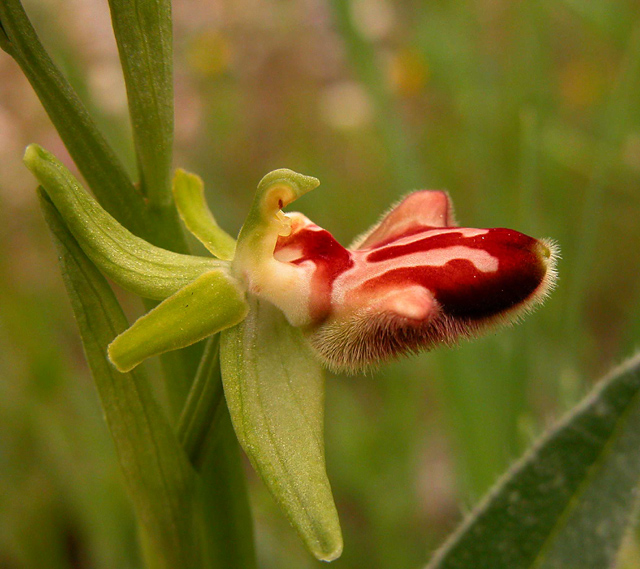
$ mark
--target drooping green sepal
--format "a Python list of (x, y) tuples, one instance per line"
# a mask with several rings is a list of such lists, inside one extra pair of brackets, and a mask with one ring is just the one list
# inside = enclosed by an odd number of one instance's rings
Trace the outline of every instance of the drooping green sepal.
[(268, 266), (273, 257), (273, 252), (279, 235), (288, 235), (290, 231), (290, 222), (280, 210), (288, 205), (301, 196), (317, 187), (320, 183), (318, 179), (300, 174), (287, 169), (278, 169), (267, 174), (259, 183), (252, 206), (239, 234), (234, 261), (234, 266), (240, 274), (262, 269), (268, 270)]
[(242, 323), (221, 333), (221, 359), (223, 386), (232, 421), (238, 438), (254, 467), (286, 514), (308, 548), (318, 559), (329, 561), (338, 558), (342, 551), (342, 539), (339, 521), (325, 467), (323, 431), (324, 381), (322, 370), (299, 330), (290, 326), (281, 312), (268, 302), (249, 297), (250, 313)]
[(187, 172), (181, 169), (177, 169), (173, 181), (173, 195), (180, 215), (187, 228), (195, 237), (199, 239), (208, 250), (219, 259), (228, 260), (233, 259), (236, 245), (235, 239), (218, 226), (213, 214), (206, 204), (203, 181), (199, 176)]
[(51, 154), (32, 143), (27, 149), (24, 158), (25, 163), (45, 189), (70, 230), (86, 254), (102, 272), (124, 288), (143, 297), (158, 300), (165, 299), (204, 273), (228, 265), (224, 262), (208, 258), (179, 254), (157, 247), (134, 235), (122, 226), (96, 202), (69, 171)]
[(147, 358), (172, 350), (183, 348), (242, 321), (246, 316), (249, 308), (243, 291), (235, 280), (226, 270), (218, 269), (206, 273), (165, 300), (152, 310), (140, 318), (127, 330), (118, 336), (109, 346), (109, 357), (118, 370), (124, 372), (129, 371)]

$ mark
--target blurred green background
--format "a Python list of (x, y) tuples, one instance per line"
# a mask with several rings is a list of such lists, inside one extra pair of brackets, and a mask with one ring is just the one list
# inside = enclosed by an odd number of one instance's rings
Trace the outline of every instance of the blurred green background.
[[(560, 243), (559, 286), (545, 305), (521, 324), (452, 350), (429, 353), (390, 365), (369, 376), (327, 378), (327, 462), (345, 534), (345, 552), (335, 567), (383, 569), (420, 567), (466, 512), (545, 427), (578, 400), (601, 374), (640, 345), (640, 4), (635, 0), (477, 1), (359, 0), (175, 0), (176, 164), (204, 177), (209, 201), (222, 227), (236, 233), (262, 175), (283, 166), (320, 178), (322, 185), (295, 205), (346, 244), (404, 194), (418, 188), (448, 189), (461, 224), (476, 227), (506, 226)], [(135, 530), (112, 446), (88, 372), (49, 238), (36, 201), (35, 183), (20, 161), (27, 143), (37, 142), (72, 164), (34, 94), (12, 59), (0, 52), (0, 568), (139, 568)], [(106, 4), (103, 0), (24, 0), (43, 41), (133, 172), (135, 168), (124, 88)], [(317, 568), (256, 476), (248, 469), (261, 568)], [(628, 540), (622, 567), (640, 567), (634, 539)], [(132, 315), (141, 311), (134, 298), (121, 295)]]

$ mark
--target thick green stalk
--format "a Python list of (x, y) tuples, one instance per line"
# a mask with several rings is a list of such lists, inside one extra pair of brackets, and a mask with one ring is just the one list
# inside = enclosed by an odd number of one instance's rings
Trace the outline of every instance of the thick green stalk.
[(171, 10), (170, 0), (110, 0), (111, 18), (125, 79), (135, 146), (139, 166), (140, 184), (143, 193), (154, 207), (170, 207), (172, 200), (170, 177), (171, 173), (174, 118), (173, 113), (173, 60)]
[[(177, 252), (188, 252), (177, 214), (173, 205), (162, 202), (147, 204), (141, 193), (137, 191), (118, 158), (98, 129), (76, 93), (53, 62), (40, 42), (19, 0), (1, 0), (0, 5), (0, 47), (16, 60), (35, 91), (75, 162), (103, 207), (132, 232), (158, 246)], [(225, 500), (210, 498), (206, 491), (202, 496), (202, 508), (207, 512), (204, 531), (209, 537), (218, 529), (227, 527), (226, 522), (237, 529), (238, 542), (252, 556), (251, 529), (242, 470), (237, 454), (237, 447), (230, 429), (225, 446), (235, 445), (236, 454), (227, 459), (226, 452), (212, 459), (212, 468), (219, 468), (221, 477), (231, 484), (219, 493), (225, 494), (226, 508), (218, 514), (216, 504)], [(165, 373), (171, 407), (175, 410), (180, 409), (186, 395), (200, 351), (198, 346), (163, 355), (161, 359)], [(198, 562), (186, 559), (173, 559), (172, 567), (198, 567)], [(172, 130), (165, 124), (158, 128), (166, 133)], [(154, 303), (146, 301), (147, 310), (154, 307)], [(110, 372), (117, 372), (104, 360)], [(148, 193), (148, 176), (144, 181)], [(185, 508), (184, 515), (189, 517), (190, 512)], [(250, 563), (235, 566), (252, 567)], [(166, 160), (167, 146), (165, 141), (164, 151)], [(166, 539), (168, 547), (173, 541)]]
[[(53, 62), (41, 43), (19, 0), (3, 0), (0, 4), (0, 47), (15, 59), (28, 79), (73, 159), (102, 206), (134, 234), (166, 249), (184, 253), (188, 250), (175, 208), (157, 207), (148, 207), (141, 193), (136, 190), (115, 153), (108, 144), (74, 90)], [(191, 376), (185, 370), (190, 367), (182, 353), (163, 355), (161, 359), (167, 381), (167, 388), (172, 406), (176, 410), (180, 408), (188, 390), (184, 378)], [(148, 300), (145, 305), (148, 310), (156, 304)]]
[(208, 340), (187, 400), (179, 421), (177, 430), (179, 439), (191, 461), (197, 468), (201, 465), (208, 437), (211, 431), (215, 431), (220, 418), (220, 412), (223, 406), (223, 392), (220, 374), (219, 357), (219, 336), (217, 333)]
[(253, 521), (249, 504), (240, 448), (234, 432), (226, 405), (222, 404), (219, 410), (219, 419), (215, 424), (215, 434), (211, 429), (209, 438), (216, 437), (207, 443), (200, 471), (202, 482), (203, 509), (205, 552), (212, 566), (218, 569), (255, 569), (257, 565), (253, 535)]

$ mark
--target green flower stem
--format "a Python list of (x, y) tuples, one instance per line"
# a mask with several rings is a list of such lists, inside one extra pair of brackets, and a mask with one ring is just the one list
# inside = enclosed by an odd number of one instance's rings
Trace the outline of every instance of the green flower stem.
[[(31, 84), (73, 159), (102, 206), (128, 229), (138, 236), (160, 247), (183, 253), (189, 252), (175, 208), (148, 206), (141, 194), (135, 188), (121, 163), (100, 132), (76, 93), (53, 62), (40, 42), (19, 0), (1, 0), (0, 5), (0, 47), (14, 58)], [(161, 358), (173, 409), (180, 409), (189, 386), (181, 386), (189, 375), (187, 362), (182, 355), (170, 354)], [(151, 303), (145, 302), (146, 309), (153, 307)]]
[(220, 413), (223, 406), (223, 392), (220, 373), (219, 352), (219, 334), (210, 337), (205, 348), (191, 389), (178, 423), (177, 430), (178, 437), (192, 464), (197, 468), (201, 468), (207, 439), (211, 433), (216, 433), (220, 418)]
[(177, 429), (178, 437), (191, 462), (201, 475), (204, 503), (205, 537), (211, 565), (217, 569), (254, 569), (256, 565), (253, 537), (252, 520), (244, 477), (239, 475), (242, 469), (242, 462), (238, 442), (234, 433), (224, 399), (221, 378), (219, 355), (219, 335), (215, 334), (208, 340), (186, 403), (179, 420)]
[(135, 147), (139, 165), (141, 191), (155, 207), (170, 206), (172, 200), (170, 182), (174, 122), (173, 113), (173, 60), (171, 6), (170, 0), (109, 0), (113, 28), (118, 47), (126, 85)]
[(206, 442), (206, 449), (202, 456), (201, 478), (202, 476), (203, 516), (205, 527), (204, 539), (206, 540), (208, 557), (211, 566), (217, 569), (256, 569), (257, 565), (253, 535), (253, 521), (247, 494), (246, 481), (243, 471), (244, 466), (238, 442), (233, 429), (227, 408), (224, 402), (219, 407), (219, 419), (215, 424), (215, 439)]
[(177, 208), (182, 219), (189, 231), (195, 235), (211, 253), (220, 259), (230, 260), (234, 257), (236, 242), (232, 237), (219, 227), (205, 200), (203, 180), (198, 176), (178, 168), (175, 174), (173, 184), (173, 192)]
[(163, 412), (152, 394), (148, 380), (142, 369), (122, 375), (106, 360), (105, 353), (108, 343), (129, 325), (109, 285), (67, 230), (61, 217), (44, 192), (40, 191), (41, 204), (59, 252), (62, 271), (83, 341), (86, 356), (100, 396), (106, 420), (113, 438), (127, 488), (143, 532), (143, 538), (149, 566), (167, 569), (179, 567), (202, 568), (200, 532), (195, 523), (196, 500), (198, 489), (197, 477)]

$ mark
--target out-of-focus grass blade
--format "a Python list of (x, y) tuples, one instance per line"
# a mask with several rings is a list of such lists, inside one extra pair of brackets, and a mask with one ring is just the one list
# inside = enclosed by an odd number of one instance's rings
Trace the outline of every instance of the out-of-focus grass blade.
[(636, 106), (638, 85), (640, 81), (640, 20), (635, 25), (629, 37), (627, 47), (610, 94), (608, 102), (603, 111), (600, 122), (599, 142), (595, 153), (596, 159), (593, 165), (590, 182), (585, 192), (579, 229), (573, 248), (572, 268), (568, 282), (565, 322), (565, 337), (569, 339), (569, 346), (577, 358), (579, 349), (576, 341), (583, 336), (578, 332), (582, 324), (580, 320), (590, 281), (590, 272), (600, 233), (600, 218), (605, 196), (606, 183), (612, 167), (619, 158), (622, 145), (627, 135), (630, 114)]
[[(334, 0), (330, 3), (337, 28), (345, 45), (350, 64), (353, 66), (356, 76), (362, 81), (375, 106), (375, 114), (379, 129), (391, 161), (396, 183), (403, 192), (418, 187), (429, 185), (431, 181), (421, 166), (423, 162), (408, 134), (409, 130), (402, 120), (397, 104), (388, 87), (389, 82), (384, 73), (374, 46), (361, 35), (354, 24), (353, 3)], [(393, 195), (397, 197), (397, 187)]]
[(199, 530), (194, 525), (193, 509), (197, 478), (165, 416), (152, 394), (146, 375), (140, 370), (124, 374), (118, 373), (106, 358), (107, 345), (129, 325), (107, 282), (86, 256), (66, 228), (60, 216), (44, 193), (40, 191), (41, 204), (59, 252), (63, 275), (81, 333), (86, 356), (102, 402), (106, 420), (112, 434), (128, 491), (142, 527), (154, 567), (198, 567), (200, 562)]
[(342, 538), (338, 518), (325, 468), (323, 431), (324, 381), (322, 370), (299, 331), (288, 324), (282, 313), (270, 304), (251, 297), (249, 315), (242, 323), (221, 333), (221, 364), (223, 384), (231, 418), (238, 438), (253, 465), (300, 535), (308, 548), (319, 559), (329, 561), (337, 558), (342, 553)]
[(172, 200), (170, 180), (174, 121), (173, 114), (173, 62), (171, 4), (170, 0), (109, 0), (112, 21), (127, 89), (129, 108), (137, 157), (140, 170), (141, 190), (155, 206), (169, 205)]
[(622, 539), (635, 508), (640, 466), (640, 354), (611, 373), (591, 394), (512, 469), (429, 564), (428, 569), (472, 568), (477, 569), (563, 568), (602, 569), (612, 566)]

